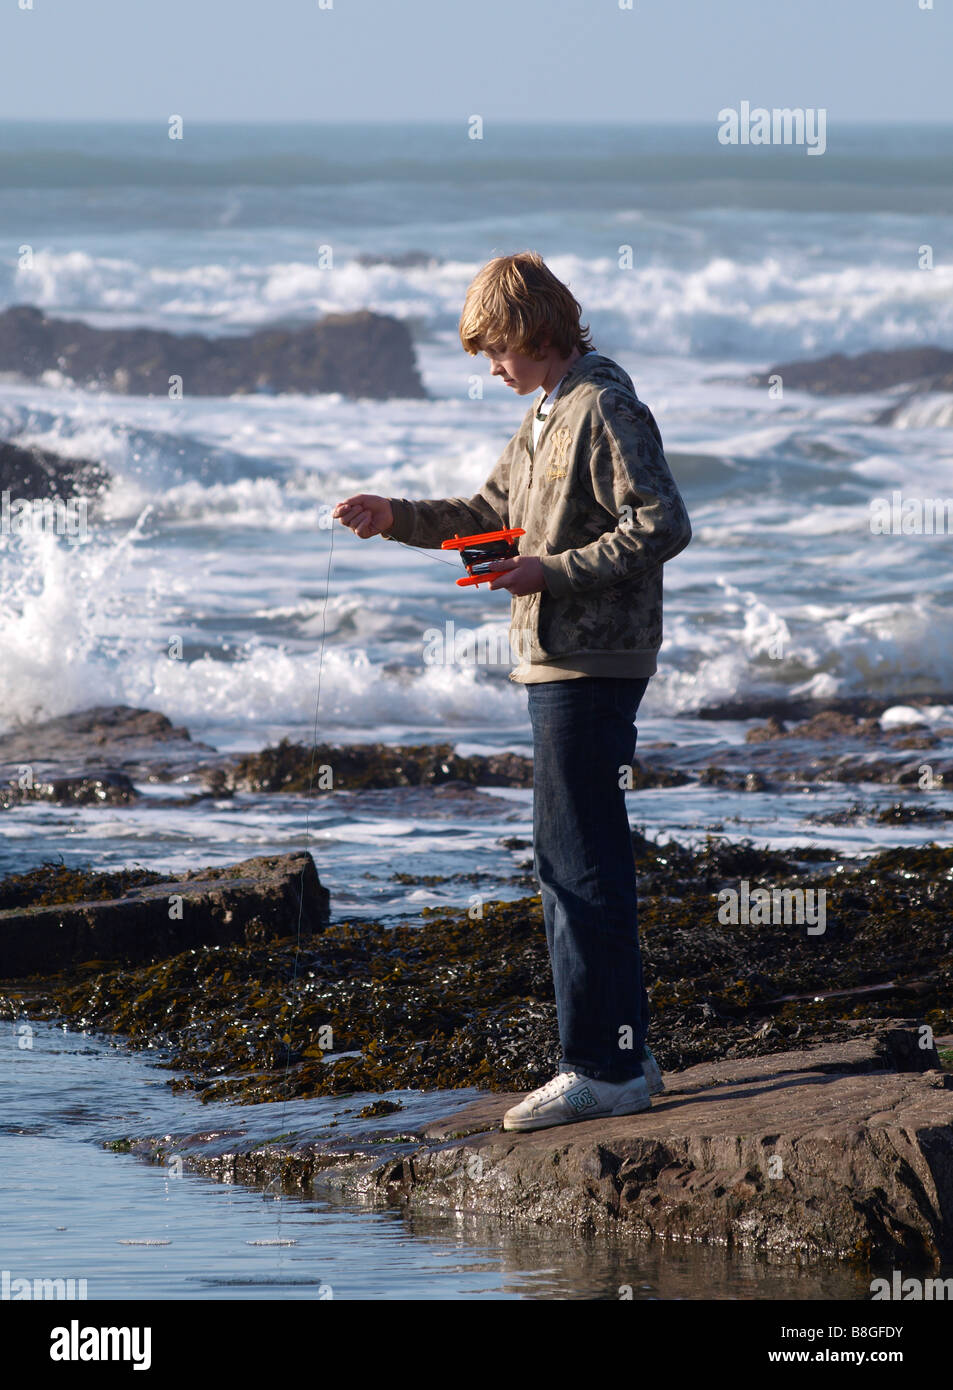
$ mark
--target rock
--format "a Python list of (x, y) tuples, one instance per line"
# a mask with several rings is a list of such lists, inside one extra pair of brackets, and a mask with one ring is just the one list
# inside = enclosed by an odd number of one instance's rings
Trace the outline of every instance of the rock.
[(702, 707), (696, 712), (699, 719), (714, 721), (724, 720), (743, 721), (757, 718), (780, 721), (807, 720), (816, 715), (831, 712), (849, 715), (859, 719), (880, 717), (885, 711), (899, 703), (911, 706), (949, 704), (953, 703), (953, 693), (932, 695), (914, 694), (891, 699), (862, 696), (823, 699), (779, 696), (749, 697)]
[(491, 1093), (419, 1129), (307, 1143), (277, 1139), (265, 1145), (223, 1132), (122, 1140), (123, 1150), (163, 1163), (171, 1146), (189, 1168), (225, 1182), (279, 1181), (285, 1190), (338, 1194), (347, 1200), (443, 1214), (476, 1213), (508, 1223), (547, 1225), (637, 1239), (672, 1238), (802, 1260), (834, 1258), (861, 1265), (873, 1261), (934, 1268), (953, 1254), (953, 1075), (940, 1069), (935, 1050), (920, 1051), (917, 1030), (900, 1027), (875, 1036), (770, 1056), (705, 1064), (665, 1075), (666, 1091), (641, 1114), (587, 1121), (524, 1134), (501, 1131), (502, 1115), (520, 1096)]
[(860, 718), (852, 713), (824, 710), (789, 728), (773, 716), (765, 726), (758, 726), (746, 732), (746, 742), (761, 742), (778, 738), (804, 739), (851, 738), (878, 739), (884, 731), (876, 718)]
[(631, 790), (637, 791), (659, 787), (674, 787), (688, 784), (693, 779), (684, 773), (658, 764), (653, 765), (634, 758), (631, 764), (632, 772)]
[[(482, 918), (472, 920), (467, 909), (422, 908), (409, 923), (332, 921), (309, 948), (299, 951), (295, 939), (184, 950), (155, 964), (86, 971), (0, 993), (0, 1017), (43, 1016), (129, 1036), (137, 1046), (167, 1047), (182, 1086), (201, 1091), (202, 1099), (260, 1101), (307, 1095), (477, 1087), (504, 1092), (533, 1089), (553, 1076), (559, 1057), (559, 1036), (540, 898), (537, 894), (511, 902), (484, 901)], [(710, 838), (702, 849), (655, 843), (634, 831), (643, 958), (650, 1001), (653, 1051), (666, 1071), (743, 1059), (923, 1025), (940, 1034), (951, 1027), (953, 848), (908, 847), (845, 866), (834, 852), (807, 848), (784, 852)], [(47, 866), (0, 881), (0, 907), (11, 909), (119, 898), (131, 887), (162, 882), (160, 875), (124, 877)], [(827, 896), (825, 931), (812, 938), (803, 919), (719, 921), (720, 889), (738, 889), (742, 879), (755, 888), (823, 888)], [(441, 788), (404, 788), (399, 793), (435, 799)], [(314, 1057), (326, 1050), (329, 1025), (336, 1057)], [(395, 792), (363, 791), (360, 798), (393, 797)], [(304, 994), (294, 984), (307, 977)]]
[(838, 353), (815, 359), (782, 363), (747, 378), (748, 385), (768, 386), (770, 377), (780, 375), (786, 388), (826, 395), (852, 394), (862, 392), (878, 393), (906, 383), (917, 383), (920, 390), (940, 391), (953, 389), (953, 351), (934, 346), (862, 352), (851, 357)]
[(168, 397), (171, 377), (181, 377), (184, 395), (233, 395), (260, 391), (312, 394), (337, 392), (356, 398), (424, 397), (425, 393), (416, 365), (410, 334), (404, 322), (368, 311), (328, 315), (317, 323), (288, 328), (272, 327), (239, 336), (206, 337), (198, 334), (179, 335), (148, 328), (97, 328), (81, 321), (49, 318), (35, 306), (17, 304), (0, 314), (0, 370), (33, 379), (56, 371), (82, 387), (98, 387), (115, 393)]
[(747, 731), (745, 737), (746, 742), (762, 742), (784, 736), (787, 732), (787, 725), (772, 714), (765, 725), (755, 727)]
[[(229, 771), (227, 784), (235, 790), (259, 792), (307, 792), (312, 785), (312, 763), (314, 768), (314, 791), (319, 790), (319, 768), (330, 768), (335, 790), (370, 790), (400, 787), (438, 787), (443, 791), (464, 793), (477, 786), (531, 787), (533, 783), (533, 760), (515, 753), (459, 756), (449, 744), (391, 747), (379, 744), (340, 747), (321, 744), (315, 750), (283, 740), (278, 746), (239, 759)], [(661, 767), (649, 767), (633, 759), (631, 790), (684, 785), (692, 780), (686, 774)]]
[(484, 1212), (506, 1221), (569, 1225), (582, 1230), (697, 1241), (794, 1257), (897, 1261), (933, 1268), (953, 1254), (953, 1076), (939, 1072), (935, 1055), (916, 1057), (917, 1034), (910, 1029), (894, 1061), (922, 1062), (915, 1071), (886, 1070), (881, 1049), (869, 1041), (693, 1069), (665, 1077), (666, 1089), (647, 1112), (520, 1134), (501, 1131), (502, 1114), (518, 1097), (493, 1095), (424, 1129), (430, 1145), (400, 1160), (340, 1172), (334, 1185), (340, 1192), (360, 1191), (419, 1210)]
[(371, 1118), (385, 1116), (400, 1111), (403, 1107), (400, 1102), (393, 1102), (382, 1099), (364, 1106), (358, 1113), (360, 1118)]
[[(101, 706), (40, 722), (0, 735), (0, 802), (25, 799), (18, 795), (24, 767), (29, 769), (35, 786), (80, 784), (90, 777), (116, 789), (129, 783), (129, 778), (170, 778), (207, 768), (206, 780), (214, 784), (214, 765), (219, 760), (213, 748), (192, 739), (185, 727), (176, 727), (160, 712), (119, 705)], [(91, 800), (108, 799), (92, 795)], [(65, 799), (76, 800), (71, 793)]]
[(877, 813), (873, 818), (877, 824), (908, 824), (915, 823), (932, 824), (943, 823), (953, 819), (953, 809), (938, 808), (930, 805), (920, 806), (897, 802)]
[(198, 870), (164, 881), (138, 884), (112, 900), (68, 902), (50, 906), (20, 907), (0, 911), (0, 978), (15, 979), (41, 972), (45, 975), (87, 962), (142, 962), (178, 954), (200, 947), (265, 941), (297, 936), (299, 913), (304, 934), (309, 936), (325, 924), (329, 915), (329, 893), (320, 883), (311, 854), (300, 853), (250, 859), (233, 865)]
[[(953, 746), (942, 747), (939, 736), (930, 731), (909, 732), (909, 726), (881, 727), (879, 716), (891, 705), (860, 700), (855, 702), (830, 702), (833, 707), (812, 709), (799, 704), (794, 707), (806, 717), (793, 724), (786, 723), (770, 705), (762, 705), (757, 712), (767, 715), (767, 724), (746, 730), (744, 743), (698, 742), (661, 753), (643, 749), (643, 762), (654, 772), (678, 772), (696, 777), (700, 784), (738, 791), (762, 789), (761, 784), (812, 785), (823, 782), (874, 782), (899, 785), (919, 784), (926, 749), (935, 787), (953, 786)], [(753, 706), (733, 711), (738, 719), (755, 717)], [(725, 717), (722, 711), (708, 717)]]
[(127, 805), (138, 799), (138, 794), (130, 778), (119, 772), (107, 770), (99, 774), (92, 774), (69, 777), (55, 777), (47, 781), (39, 780), (31, 786), (23, 787), (16, 784), (0, 785), (0, 808), (5, 809), (30, 801), (45, 801), (61, 805)]
[(398, 268), (429, 268), (441, 264), (440, 258), (426, 252), (412, 249), (401, 253), (391, 254), (359, 253), (354, 258), (356, 263), (365, 267), (372, 267), (380, 265), (386, 265)]
[(21, 498), (66, 498), (95, 495), (103, 490), (111, 479), (109, 473), (96, 462), (78, 459), (65, 459), (54, 453), (34, 446), (22, 446), (12, 442), (1, 442), (0, 447), (0, 490), (9, 492), (11, 500)]
[(334, 789), (346, 790), (449, 785), (531, 787), (532, 783), (532, 760), (514, 753), (458, 756), (450, 744), (393, 747), (377, 744), (340, 747), (323, 744), (314, 749), (284, 740), (277, 746), (241, 758), (228, 770), (229, 785), (236, 790), (259, 792), (305, 792), (320, 789), (320, 768), (330, 768)]

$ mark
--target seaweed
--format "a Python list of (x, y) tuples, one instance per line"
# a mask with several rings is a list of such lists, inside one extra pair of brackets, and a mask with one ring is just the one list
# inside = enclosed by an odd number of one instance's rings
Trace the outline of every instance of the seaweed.
[[(135, 1047), (164, 1050), (163, 1064), (181, 1073), (170, 1084), (195, 1090), (204, 1100), (272, 1101), (286, 1097), (467, 1087), (527, 1091), (552, 1076), (560, 1055), (553, 990), (539, 896), (484, 904), (482, 918), (451, 908), (424, 909), (396, 927), (372, 921), (334, 921), (298, 951), (292, 939), (192, 950), (143, 967), (105, 963), (0, 992), (0, 1016), (63, 1019), (69, 1026), (123, 1036)], [(799, 848), (784, 854), (711, 838), (695, 852), (673, 841), (658, 846), (636, 831), (633, 840), (639, 872), (639, 923), (651, 1008), (649, 1041), (663, 1069), (787, 1050), (853, 1037), (903, 1017), (940, 1035), (953, 1026), (953, 848), (888, 849), (863, 863), (837, 861)], [(828, 892), (824, 933), (810, 936), (802, 923), (721, 922), (719, 892), (745, 878), (755, 887), (810, 887)], [(101, 894), (118, 876), (86, 874), (54, 865), (0, 882), (0, 902), (48, 899), (51, 892)]]

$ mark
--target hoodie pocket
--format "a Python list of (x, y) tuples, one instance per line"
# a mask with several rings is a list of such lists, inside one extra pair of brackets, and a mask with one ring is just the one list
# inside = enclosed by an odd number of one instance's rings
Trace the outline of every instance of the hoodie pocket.
[(513, 597), (511, 612), (510, 639), (512, 654), (519, 662), (529, 662), (540, 661), (545, 655), (540, 643), (539, 634), (539, 619), (542, 595), (538, 592), (533, 594)]

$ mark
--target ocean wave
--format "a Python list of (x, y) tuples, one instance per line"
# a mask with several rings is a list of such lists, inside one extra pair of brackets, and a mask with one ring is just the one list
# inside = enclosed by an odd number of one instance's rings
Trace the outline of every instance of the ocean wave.
[[(667, 263), (657, 254), (625, 271), (611, 257), (550, 256), (549, 263), (582, 302), (597, 341), (632, 352), (715, 358), (748, 357), (766, 361), (930, 343), (953, 344), (953, 267), (938, 266), (929, 274), (888, 264), (825, 263), (822, 269), (799, 254), (781, 252), (752, 261), (710, 254), (694, 264)], [(118, 326), (143, 325), (216, 334), (280, 321), (298, 321), (366, 308), (396, 316), (452, 339), (467, 286), (479, 263), (452, 260), (431, 268), (362, 265), (343, 254), (330, 273), (313, 260), (210, 262), (187, 265), (141, 263), (129, 257), (101, 257), (87, 251), (37, 249), (31, 268), (18, 270), (5, 292), (11, 302), (30, 302), (63, 316), (73, 312), (94, 322)]]

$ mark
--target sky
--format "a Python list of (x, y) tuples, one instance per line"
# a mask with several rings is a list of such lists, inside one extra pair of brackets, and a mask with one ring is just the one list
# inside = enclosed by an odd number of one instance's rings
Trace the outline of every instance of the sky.
[(0, 51), (4, 56), (0, 119), (164, 120), (173, 112), (193, 121), (466, 120), (475, 113), (487, 120), (713, 121), (720, 109), (748, 100), (752, 105), (826, 108), (829, 121), (952, 121), (950, 59), (953, 54), (953, 0), (875, 0), (630, 0), (565, 0), (1, 0)]

